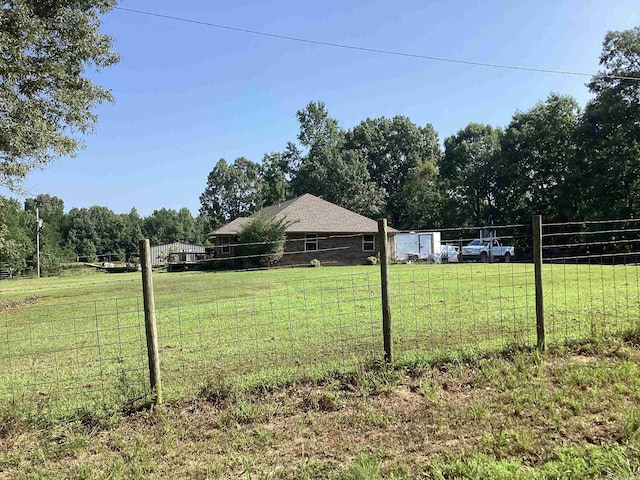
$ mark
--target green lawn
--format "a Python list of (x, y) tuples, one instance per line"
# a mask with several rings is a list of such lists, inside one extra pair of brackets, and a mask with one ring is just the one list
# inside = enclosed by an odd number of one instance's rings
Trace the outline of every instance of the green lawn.
[[(210, 379), (225, 378), (250, 386), (285, 383), (298, 378), (317, 378), (331, 372), (357, 370), (382, 359), (382, 343), (379, 269), (371, 266), (282, 269), (269, 271), (154, 274), (162, 374), (166, 398), (175, 399), (198, 392)], [(98, 274), (59, 278), (6, 281), (0, 285), (3, 306), (0, 315), (0, 401), (10, 401), (47, 415), (62, 416), (101, 406), (112, 408), (149, 399), (140, 273), (112, 275)], [(448, 358), (476, 352), (501, 350), (514, 345), (535, 345), (535, 305), (532, 264), (452, 264), (448, 265), (407, 265), (391, 267), (391, 276), (394, 350), (398, 363)], [(544, 269), (547, 343), (556, 344), (628, 330), (637, 324), (640, 312), (638, 267), (632, 266), (546, 265)]]

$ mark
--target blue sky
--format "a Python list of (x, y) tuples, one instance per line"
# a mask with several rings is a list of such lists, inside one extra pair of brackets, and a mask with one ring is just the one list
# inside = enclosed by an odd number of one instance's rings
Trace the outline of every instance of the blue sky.
[[(586, 77), (507, 70), (408, 58), (287, 41), (115, 10), (104, 17), (103, 31), (113, 36), (122, 61), (110, 69), (91, 75), (96, 82), (112, 90), (117, 102), (97, 107), (99, 118), (95, 135), (85, 138), (86, 147), (74, 158), (63, 158), (30, 175), (25, 184), (27, 197), (46, 192), (63, 198), (66, 208), (104, 205), (121, 214), (135, 206), (143, 216), (163, 207), (178, 209), (185, 205), (196, 215), (208, 174), (220, 157), (231, 161), (240, 155), (259, 162), (264, 153), (282, 150), (298, 134), (295, 113), (313, 99), (326, 102), (330, 114), (348, 129), (368, 117), (404, 115), (419, 125), (433, 124), (442, 140), (473, 121), (505, 126), (516, 110), (527, 110), (553, 92), (573, 95), (583, 106), (590, 97)], [(239, 0), (235, 2), (144, 0), (123, 0), (120, 7), (249, 29), (328, 42), (464, 60), (545, 69), (595, 73), (605, 32), (628, 29), (640, 24), (638, 1), (512, 1), (337, 1), (311, 2)]]

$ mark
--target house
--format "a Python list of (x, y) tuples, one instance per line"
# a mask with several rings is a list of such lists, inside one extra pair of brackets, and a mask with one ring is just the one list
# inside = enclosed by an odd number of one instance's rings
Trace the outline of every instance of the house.
[(164, 266), (169, 263), (182, 262), (194, 262), (202, 260), (206, 258), (206, 246), (181, 242), (173, 242), (164, 244), (152, 245), (150, 249), (152, 267)]
[[(312, 260), (317, 259), (323, 264), (344, 265), (366, 264), (368, 257), (377, 255), (379, 251), (378, 222), (310, 194), (305, 194), (296, 198), (274, 205), (266, 207), (250, 217), (240, 217), (210, 233), (210, 238), (215, 247), (216, 258), (235, 260), (234, 266), (241, 266), (242, 248), (239, 244), (238, 233), (243, 226), (259, 215), (277, 218), (286, 218), (288, 224), (283, 256), (279, 265), (309, 265)], [(389, 248), (393, 249), (393, 236), (397, 230), (388, 228)], [(394, 259), (393, 252), (389, 252), (389, 257)]]

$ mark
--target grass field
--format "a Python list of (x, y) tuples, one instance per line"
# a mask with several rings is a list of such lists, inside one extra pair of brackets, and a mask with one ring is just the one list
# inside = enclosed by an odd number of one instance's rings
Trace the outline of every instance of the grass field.
[[(213, 379), (227, 378), (240, 385), (270, 387), (303, 378), (320, 378), (330, 373), (359, 370), (382, 360), (382, 343), (379, 270), (373, 266), (284, 269), (267, 271), (211, 273), (156, 273), (154, 277), (163, 380), (166, 398), (176, 400), (198, 392)], [(29, 412), (50, 417), (71, 416), (101, 408), (125, 408), (149, 400), (140, 274), (97, 275), (9, 281), (0, 284), (0, 401), (12, 401)], [(514, 345), (535, 345), (535, 303), (532, 266), (524, 264), (453, 264), (449, 265), (399, 265), (391, 268), (392, 309), (394, 328), (394, 350), (399, 363), (459, 357), (473, 353), (503, 350)], [(637, 266), (545, 265), (544, 276), (548, 343), (558, 344), (629, 330), (637, 325), (640, 312), (639, 272)]]

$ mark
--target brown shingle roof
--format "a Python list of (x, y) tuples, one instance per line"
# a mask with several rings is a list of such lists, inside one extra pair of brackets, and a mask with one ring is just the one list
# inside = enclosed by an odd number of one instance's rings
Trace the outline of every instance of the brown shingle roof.
[(240, 217), (235, 219), (229, 223), (211, 232), (209, 235), (217, 235), (234, 234), (238, 232), (244, 224), (250, 221), (252, 219), (249, 217)]
[[(266, 207), (250, 217), (244, 217), (238, 218), (211, 233), (210, 235), (227, 234), (236, 234), (242, 226), (252, 218), (261, 215), (277, 217), (285, 217), (290, 223), (286, 233), (376, 233), (378, 229), (377, 222), (373, 220), (310, 194), (305, 194), (299, 197), (274, 205)], [(389, 228), (389, 232), (396, 232), (394, 228)]]

